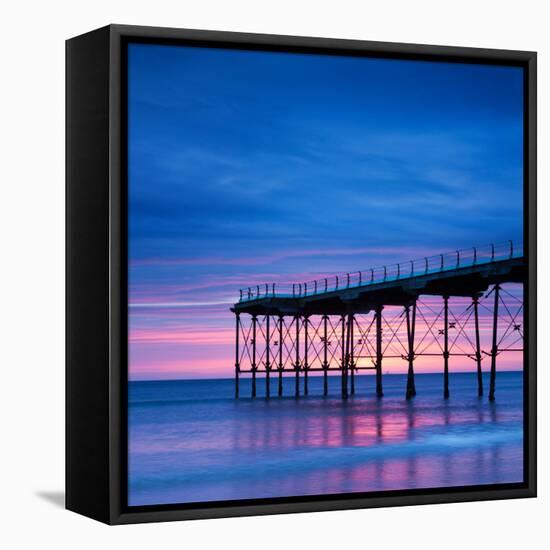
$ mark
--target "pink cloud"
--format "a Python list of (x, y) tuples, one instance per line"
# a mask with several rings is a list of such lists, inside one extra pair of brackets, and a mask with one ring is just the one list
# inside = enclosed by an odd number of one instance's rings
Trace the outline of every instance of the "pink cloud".
[(360, 247), (362, 248), (309, 249), (281, 252), (252, 257), (225, 257), (215, 256), (188, 258), (150, 258), (138, 260), (132, 260), (131, 267), (148, 266), (207, 265), (241, 265), (245, 266), (270, 264), (276, 262), (281, 262), (288, 259), (305, 258), (316, 256), (342, 256), (367, 255), (411, 259), (437, 254), (439, 250), (429, 250), (425, 248), (403, 247)]

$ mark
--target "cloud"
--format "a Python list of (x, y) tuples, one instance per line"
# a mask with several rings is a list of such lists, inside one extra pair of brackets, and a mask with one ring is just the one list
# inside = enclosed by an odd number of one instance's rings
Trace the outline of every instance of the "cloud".
[(207, 302), (161, 302), (139, 303), (130, 303), (128, 307), (132, 308), (190, 308), (208, 306), (216, 306), (230, 304), (234, 303), (234, 300), (229, 299), (225, 301)]

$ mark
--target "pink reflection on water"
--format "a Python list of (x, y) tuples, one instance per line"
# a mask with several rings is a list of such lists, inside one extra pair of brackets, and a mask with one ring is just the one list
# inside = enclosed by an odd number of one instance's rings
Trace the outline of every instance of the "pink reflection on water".
[[(405, 376), (392, 376), (385, 379), (385, 396), (380, 401), (368, 393), (372, 380), (365, 376), (357, 379), (359, 394), (344, 402), (338, 397), (251, 399), (234, 400), (225, 396), (232, 391), (232, 381), (198, 381), (150, 383), (137, 387), (139, 400), (130, 410), (130, 468), (133, 503), (187, 502), (221, 499), (340, 493), (522, 481), (522, 409), (521, 372), (499, 375), (497, 403), (491, 404), (476, 396), (474, 374), (457, 375), (451, 378), (451, 400), (442, 400), (440, 376), (422, 375), (417, 378), (418, 395), (413, 402), (407, 402), (403, 395)], [(311, 381), (314, 388), (323, 387), (318, 381)], [(286, 384), (285, 393), (292, 389), (292, 384)]]

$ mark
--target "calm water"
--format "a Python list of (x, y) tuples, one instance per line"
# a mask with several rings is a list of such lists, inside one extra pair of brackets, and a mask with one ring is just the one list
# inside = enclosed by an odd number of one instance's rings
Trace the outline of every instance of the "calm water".
[[(442, 400), (442, 375), (416, 375), (417, 397), (408, 403), (404, 398), (406, 379), (400, 375), (384, 375), (384, 399), (374, 398), (374, 377), (366, 376), (356, 377), (356, 395), (343, 402), (338, 396), (339, 378), (328, 379), (333, 396), (322, 398), (322, 379), (310, 377), (310, 394), (308, 398), (233, 399), (233, 380), (170, 381), (166, 382), (131, 382), (130, 388), (129, 431), (129, 505), (136, 505), (322, 494), (517, 482), (523, 480), (522, 374), (518, 372), (497, 373), (497, 401), (491, 405), (485, 397), (478, 399), (475, 374), (451, 374), (451, 399)], [(285, 380), (285, 395), (293, 395), (293, 378)], [(245, 380), (241, 382), (241, 395), (251, 395)], [(259, 385), (263, 394), (263, 378)]]

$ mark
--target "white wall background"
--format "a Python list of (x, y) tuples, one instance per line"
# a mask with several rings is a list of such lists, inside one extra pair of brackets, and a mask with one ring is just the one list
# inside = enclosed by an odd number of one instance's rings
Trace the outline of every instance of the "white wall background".
[(63, 510), (64, 460), (64, 39), (110, 23), (120, 23), (468, 46), (539, 51), (539, 341), (548, 336), (549, 291), (547, 285), (549, 223), (543, 219), (550, 205), (545, 179), (547, 173), (549, 112), (545, 103), (550, 65), (550, 37), (545, 2), (533, 0), (511, 1), (464, 0), (452, 2), (422, 0), (309, 2), (296, 0), (192, 0), (177, 2), (162, 0), (22, 1), (1, 4), (0, 135), (2, 139), (0, 221), (0, 369), (0, 544), (5, 548), (171, 548), (328, 548), (488, 548), (543, 548), (549, 541), (549, 478), (544, 463), (548, 458), (548, 440), (541, 437), (548, 421), (548, 377), (545, 372), (548, 353), (539, 344), (539, 413), (540, 455), (539, 499), (460, 504), (132, 526), (110, 528)]

